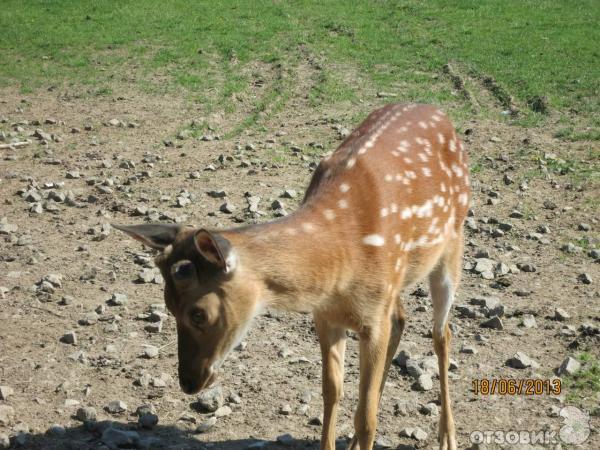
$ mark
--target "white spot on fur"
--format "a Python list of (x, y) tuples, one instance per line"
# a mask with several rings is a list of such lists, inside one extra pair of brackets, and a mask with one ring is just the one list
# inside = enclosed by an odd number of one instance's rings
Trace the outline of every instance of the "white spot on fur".
[(386, 174), (384, 178), (385, 181), (387, 182), (391, 182), (393, 178), (391, 174)]
[(452, 138), (449, 142), (449, 148), (451, 152), (456, 152), (457, 147), (456, 145), (456, 141), (453, 139)]
[(422, 162), (427, 162), (428, 160), (427, 156), (423, 153), (418, 153), (418, 157), (420, 158)]
[(391, 203), (390, 208), (390, 212), (393, 213), (397, 213), (398, 209), (398, 207), (396, 203)]
[(452, 170), (456, 175), (458, 177), (462, 177), (463, 175), (463, 169), (458, 165), (453, 163), (452, 166)]
[(394, 269), (397, 274), (400, 270), (401, 263), (401, 259), (399, 258), (397, 258), (395, 263), (395, 267)]
[(348, 208), (348, 204), (347, 200), (343, 199), (342, 199), (338, 201), (338, 207), (341, 209), (346, 209)]
[(388, 216), (389, 212), (389, 209), (385, 207), (381, 209), (380, 214), (382, 218)]
[(400, 233), (399, 235), (398, 233), (394, 235), (394, 240), (396, 244), (400, 244), (401, 240), (401, 238)]
[(458, 202), (463, 205), (466, 206), (468, 202), (468, 195), (465, 193), (460, 193), (458, 197)]
[(428, 167), (423, 167), (422, 170), (423, 174), (427, 177), (431, 177), (432, 176), (431, 171)]
[(423, 129), (427, 129), (428, 127), (427, 123), (423, 121), (419, 121), (418, 124), (419, 127)]
[(401, 140), (403, 141), (400, 141), (399, 145), (397, 148), (397, 150), (403, 153), (406, 153), (410, 147), (410, 143), (406, 140)]
[(372, 234), (364, 237), (362, 241), (365, 245), (375, 246), (377, 247), (385, 245), (385, 241), (384, 237), (378, 234)]
[(413, 160), (412, 159), (408, 157), (404, 157), (403, 160), (406, 164), (412, 164), (413, 162)]
[(443, 134), (442, 133), (438, 133), (437, 135), (438, 141), (442, 146), (445, 142), (445, 138)]
[(336, 216), (334, 211), (330, 209), (327, 209), (323, 211), (323, 213), (326, 219), (330, 221), (334, 220)]
[(417, 217), (421, 218), (426, 217), (430, 217), (432, 216), (433, 208), (433, 204), (432, 200), (427, 200), (423, 205), (419, 206), (413, 206), (414, 211), (413, 211), (416, 215)]
[(347, 162), (346, 167), (347, 169), (351, 169), (355, 165), (356, 161), (356, 159), (354, 158), (350, 158)]
[(400, 214), (401, 218), (405, 220), (411, 218), (413, 213), (412, 214), (412, 210), (410, 207), (406, 207), (405, 209), (404, 207)]
[(343, 193), (345, 193), (349, 191), (350, 190), (350, 186), (347, 183), (343, 183), (339, 186), (339, 190)]
[(315, 227), (312, 223), (308, 222), (306, 222), (301, 224), (301, 226), (304, 231), (308, 233), (311, 233), (315, 231)]

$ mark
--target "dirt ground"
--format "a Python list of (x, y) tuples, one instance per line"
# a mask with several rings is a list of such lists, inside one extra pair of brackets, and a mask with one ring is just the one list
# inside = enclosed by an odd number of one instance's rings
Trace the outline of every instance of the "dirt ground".
[[(220, 380), (222, 415), (206, 433), (195, 432), (200, 424), (208, 426), (214, 413), (199, 410), (195, 397), (185, 396), (178, 387), (175, 321), (167, 315), (159, 331), (148, 312), (160, 310), (163, 289), (159, 279), (140, 283), (138, 273), (151, 264), (152, 252), (109, 227), (110, 222), (177, 221), (219, 229), (274, 218), (273, 201), (280, 199), (289, 213), (296, 208), (320, 155), (340, 144), (340, 128), (353, 128), (350, 118), (384, 103), (374, 95), (362, 104), (334, 110), (312, 110), (301, 99), (264, 120), (262, 131), (244, 131), (239, 138), (213, 139), (232, 129), (244, 113), (201, 117), (194, 105), (170, 96), (145, 95), (116, 88), (112, 96), (66, 95), (66, 88), (25, 94), (7, 88), (0, 92), (0, 126), (5, 142), (31, 140), (28, 146), (0, 149), (0, 287), (0, 387), (0, 435), (11, 438), (11, 446), (36, 449), (108, 449), (102, 435), (108, 425), (138, 432), (134, 447), (186, 449), (317, 448), (321, 429), (320, 356), (311, 317), (271, 311), (257, 318), (244, 343), (224, 364)], [(531, 129), (508, 125), (499, 119), (475, 120), (459, 124), (473, 164), (473, 215), (468, 224), (464, 277), (451, 317), (454, 332), (451, 389), (460, 448), (566, 448), (558, 437), (566, 419), (559, 415), (562, 407), (576, 406), (589, 416), (589, 437), (576, 448), (600, 449), (600, 398), (597, 392), (585, 399), (573, 398), (565, 381), (561, 395), (481, 395), (473, 393), (473, 379), (552, 378), (565, 358), (586, 352), (598, 358), (600, 317), (598, 247), (597, 190), (564, 167), (562, 159), (587, 167), (589, 142), (566, 143), (552, 137), (554, 126)], [(396, 448), (436, 448), (439, 385), (433, 374), (433, 389), (418, 391), (408, 366), (400, 357), (391, 370), (379, 412), (378, 446)], [(400, 346), (426, 373), (433, 354), (431, 338), (432, 310), (425, 286), (403, 297), (409, 320)], [(350, 336), (346, 363), (345, 392), (337, 428), (341, 449), (353, 431), (352, 417), (357, 401), (358, 354), (356, 337)], [(548, 431), (556, 440), (546, 444), (472, 444), (473, 431)], [(481, 327), (493, 315), (476, 301), (502, 306), (501, 329)], [(159, 424), (141, 429), (136, 409), (152, 404)], [(175, 137), (194, 120), (215, 127), (197, 135)], [(506, 363), (518, 351), (533, 359), (533, 366), (517, 370)], [(97, 420), (83, 423), (76, 417), (81, 407), (94, 407)], [(259, 214), (248, 213), (245, 193), (260, 197)], [(105, 408), (115, 399), (126, 403), (127, 410), (110, 414)], [(404, 436), (417, 426), (428, 435), (420, 440)], [(74, 330), (77, 343), (63, 343), (63, 336)], [(144, 356), (148, 345), (158, 348), (158, 357)], [(230, 214), (219, 209), (226, 200), (236, 208)], [(491, 272), (476, 273), (476, 264), (491, 265)], [(208, 196), (213, 191), (225, 190), (226, 199)], [(281, 198), (284, 190), (295, 190), (296, 198)]]

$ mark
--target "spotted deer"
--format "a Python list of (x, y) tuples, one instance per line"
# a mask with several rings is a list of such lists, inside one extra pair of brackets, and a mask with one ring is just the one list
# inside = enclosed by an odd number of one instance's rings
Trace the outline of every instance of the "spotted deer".
[(360, 366), (359, 399), (354, 421), (355, 433), (348, 448), (371, 450), (376, 430), (377, 412), (387, 373), (403, 332), (406, 317), (399, 297), (403, 290), (428, 276), (433, 306), (433, 346), (438, 360), (441, 397), (441, 412), (438, 436), (441, 449), (457, 449), (448, 382), (448, 371), (451, 334), (448, 325), (448, 316), (460, 278), (463, 249), (463, 224), (470, 200), (467, 156), (448, 118), (432, 105), (394, 104), (375, 110), (331, 155), (324, 158), (316, 169), (301, 205), (295, 213), (275, 221), (217, 232), (172, 224), (114, 225), (120, 230), (161, 252), (155, 261), (165, 279), (165, 304), (177, 321), (180, 387), (189, 395), (211, 386), (227, 354), (243, 337), (253, 318), (265, 307), (312, 313), (322, 352), (322, 389), (324, 408), (321, 449), (335, 449), (335, 426), (339, 401), (342, 396), (346, 330), (354, 330), (360, 338)]

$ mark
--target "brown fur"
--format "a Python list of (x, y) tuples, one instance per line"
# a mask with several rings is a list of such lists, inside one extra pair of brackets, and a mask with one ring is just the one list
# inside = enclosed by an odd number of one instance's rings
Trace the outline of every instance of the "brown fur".
[(455, 449), (456, 444), (447, 377), (450, 334), (447, 324), (447, 311), (459, 282), (463, 246), (462, 227), (470, 199), (467, 158), (450, 122), (439, 110), (425, 105), (389, 105), (372, 113), (341, 145), (330, 157), (323, 160), (314, 174), (301, 207), (290, 217), (264, 224), (218, 232), (181, 228), (162, 230), (159, 240), (156, 225), (145, 233), (143, 226), (118, 227), (137, 239), (164, 251), (156, 260), (165, 279), (165, 302), (177, 320), (180, 382), (185, 392), (192, 393), (208, 386), (215, 378), (218, 367), (260, 309), (266, 306), (313, 313), (323, 356), (324, 423), (321, 449), (335, 449), (335, 425), (338, 402), (342, 395), (345, 330), (354, 330), (360, 335), (360, 397), (355, 419), (356, 433), (349, 448), (372, 449), (376, 425), (376, 415), (387, 372), (404, 328), (405, 316), (399, 298), (403, 289), (429, 275), (434, 305), (434, 348), (439, 360), (441, 393), (440, 448)]

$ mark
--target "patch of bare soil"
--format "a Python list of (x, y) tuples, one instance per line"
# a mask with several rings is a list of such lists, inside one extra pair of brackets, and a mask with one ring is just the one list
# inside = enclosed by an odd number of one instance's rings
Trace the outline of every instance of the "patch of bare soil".
[[(6, 88), (0, 95), (0, 126), (5, 142), (31, 140), (27, 146), (0, 149), (0, 287), (0, 387), (0, 436), (10, 437), (12, 445), (35, 449), (107, 449), (106, 428), (130, 431), (112, 438), (131, 439), (131, 446), (175, 449), (318, 448), (322, 410), (320, 390), (321, 361), (311, 317), (270, 311), (258, 317), (244, 343), (225, 363), (213, 405), (222, 406), (217, 420), (180, 391), (177, 378), (176, 334), (173, 317), (162, 315), (162, 285), (152, 271), (152, 253), (109, 227), (109, 222), (176, 221), (217, 228), (271, 219), (276, 213), (271, 203), (279, 199), (288, 213), (296, 208), (321, 153), (335, 149), (356, 113), (366, 113), (381, 103), (374, 95), (341, 111), (309, 108), (306, 98), (296, 93), (282, 109), (263, 116), (264, 131), (245, 131), (239, 139), (218, 139), (219, 130), (232, 130), (250, 111), (209, 116), (217, 131), (198, 136), (175, 136), (200, 117), (192, 105), (176, 99), (122, 91), (108, 97), (67, 97), (56, 91), (22, 95)], [(578, 448), (600, 448), (599, 394), (576, 402), (565, 385), (561, 395), (482, 395), (473, 393), (473, 380), (519, 378), (552, 379), (565, 358), (585, 351), (599, 357), (600, 310), (597, 213), (598, 193), (593, 184), (561, 168), (561, 159), (579, 161), (585, 167), (589, 145), (556, 141), (548, 129), (522, 129), (495, 122), (475, 120), (461, 125), (473, 165), (474, 214), (469, 220), (463, 282), (451, 318), (454, 334), (451, 388), (460, 449), (470, 447), (473, 431), (548, 431), (557, 442), (541, 445), (488, 444), (476, 448), (556, 448), (565, 419), (558, 414), (565, 405), (579, 406), (589, 416), (590, 437)], [(404, 296), (409, 321), (400, 347), (404, 354), (391, 369), (379, 413), (378, 445), (405, 449), (436, 447), (439, 384), (430, 363), (433, 356), (431, 337), (432, 310), (425, 286)], [(358, 357), (355, 336), (350, 337), (346, 363), (345, 388), (338, 425), (341, 447), (352, 432), (352, 415), (357, 402)], [(306, 90), (312, 81), (312, 64), (302, 65), (296, 90)], [(416, 391), (414, 374), (421, 371), (433, 377), (433, 389)], [(506, 363), (519, 351), (534, 361), (530, 367), (516, 369)], [(137, 408), (146, 405), (158, 418), (158, 426), (146, 415), (147, 429), (138, 424)], [(411, 426), (425, 431), (423, 441), (403, 436)], [(249, 197), (261, 197), (257, 208), (248, 209)], [(225, 191), (226, 198), (214, 198), (209, 191)]]

